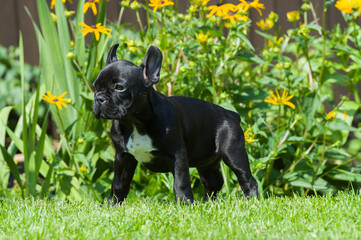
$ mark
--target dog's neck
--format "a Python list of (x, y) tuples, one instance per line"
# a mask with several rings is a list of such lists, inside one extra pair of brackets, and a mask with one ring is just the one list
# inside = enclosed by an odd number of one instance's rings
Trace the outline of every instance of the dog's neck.
[(155, 90), (153, 88), (149, 88), (148, 93), (144, 97), (143, 102), (142, 102), (140, 107), (136, 109), (136, 111), (132, 113), (125, 118), (124, 119), (120, 119), (119, 121), (126, 122), (130, 125), (134, 125), (137, 129), (144, 129), (145, 126), (149, 126), (149, 124), (154, 118), (154, 111), (152, 101), (157, 94)]

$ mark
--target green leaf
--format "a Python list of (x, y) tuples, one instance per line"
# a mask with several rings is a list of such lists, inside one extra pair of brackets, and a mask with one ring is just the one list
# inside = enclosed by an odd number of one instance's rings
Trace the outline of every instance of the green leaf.
[(16, 135), (8, 126), (6, 126), (6, 130), (9, 136), (12, 140), (17, 148), (20, 152), (24, 153), (24, 144), (22, 140), (17, 136)]
[(252, 44), (248, 39), (243, 33), (237, 33), (236, 36), (238, 36), (242, 41), (243, 39), (243, 43), (244, 41), (248, 47), (253, 51), (255, 51), (255, 49)]
[(332, 179), (344, 181), (355, 182), (361, 182), (361, 174), (359, 173), (351, 172), (347, 170), (341, 169), (335, 169), (337, 170), (332, 170), (327, 173), (327, 176), (331, 178)]
[(83, 36), (81, 31), (82, 27), (79, 23), (84, 22), (84, 14), (83, 10), (84, 2), (86, 0), (79, 0), (78, 5), (76, 13), (76, 21), (74, 22), (78, 23), (74, 26), (75, 32), (75, 53), (76, 59), (78, 63), (81, 67), (83, 67), (85, 62), (85, 39)]
[(274, 36), (271, 35), (263, 32), (261, 32), (257, 30), (255, 30), (256, 33), (269, 40), (273, 42), (274, 44), (275, 42)]
[(219, 105), (222, 107), (226, 109), (234, 112), (238, 114), (237, 110), (236, 109), (231, 103), (227, 102), (223, 102)]
[(0, 110), (0, 145), (1, 145), (5, 146), (6, 128), (8, 120), (8, 117), (11, 111), (14, 107), (12, 106), (8, 106), (3, 108)]
[(329, 124), (329, 128), (330, 130), (339, 131), (344, 131), (342, 130), (351, 131), (358, 131), (360, 130), (349, 125), (344, 121), (340, 119), (335, 119), (334, 121)]
[(19, 170), (12, 157), (2, 145), (0, 145), (0, 149), (2, 153), (4, 159), (8, 165), (10, 169), (10, 170), (14, 176), (15, 179), (20, 187), (22, 191), (22, 195), (24, 196), (23, 189), (23, 185), (20, 178), (20, 174)]

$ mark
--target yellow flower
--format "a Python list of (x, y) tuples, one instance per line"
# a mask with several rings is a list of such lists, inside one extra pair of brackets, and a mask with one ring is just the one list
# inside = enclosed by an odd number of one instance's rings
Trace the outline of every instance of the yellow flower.
[(245, 142), (247, 143), (251, 143), (255, 141), (255, 135), (256, 134), (252, 133), (250, 128), (249, 128), (244, 132)]
[(89, 8), (91, 8), (93, 12), (94, 15), (97, 15), (97, 11), (96, 4), (97, 2), (99, 5), (99, 0), (89, 0), (85, 2), (83, 8), (83, 12), (86, 13)]
[(59, 108), (57, 109), (62, 110), (62, 106), (64, 106), (66, 109), (67, 107), (65, 103), (65, 102), (69, 104), (71, 103), (71, 100), (66, 98), (62, 98), (66, 95), (67, 92), (66, 91), (61, 95), (57, 97), (58, 96), (53, 96), (48, 90), (47, 93), (49, 95), (44, 94), (42, 98), (42, 100), (49, 102), (50, 104), (54, 104)]
[(335, 7), (341, 11), (349, 14), (355, 12), (361, 12), (361, 0), (338, 0), (335, 5)]
[(274, 36), (274, 41), (268, 40), (268, 43), (270, 47), (276, 46), (280, 46), (280, 45), (284, 39), (285, 38), (281, 37), (277, 39), (277, 36)]
[(329, 112), (326, 116), (326, 120), (329, 121), (334, 121), (337, 115), (337, 111), (333, 110)]
[(268, 19), (262, 19), (258, 22), (255, 23), (261, 28), (261, 29), (265, 31), (270, 29), (274, 26), (274, 22), (272, 20)]
[(207, 44), (207, 43), (209, 36), (209, 32), (207, 32), (206, 36), (204, 33), (200, 33), (199, 36), (196, 32), (196, 38), (201, 45), (203, 45)]
[(210, 12), (208, 16), (209, 17), (213, 16), (215, 14), (217, 16), (222, 17), (226, 15), (231, 11), (233, 12), (237, 12), (237, 9), (235, 5), (231, 4), (224, 4), (220, 3), (216, 5), (212, 5), (207, 8), (211, 11)]
[[(51, 3), (51, 9), (53, 9), (55, 5), (55, 0), (52, 0)], [(65, 1), (67, 0), (62, 0), (63, 3), (67, 2)], [(69, 0), (70, 3), (72, 3), (72, 0)]]
[(275, 96), (273, 92), (271, 90), (269, 91), (272, 97), (267, 96), (264, 102), (270, 103), (274, 105), (286, 105), (294, 109), (295, 109), (295, 105), (291, 102), (289, 100), (293, 98), (293, 95), (288, 96), (288, 94), (286, 90), (283, 90), (283, 93), (281, 98), (280, 96), (277, 89), (275, 91), (277, 96)]
[(232, 24), (236, 24), (235, 23), (238, 19), (242, 19), (243, 21), (247, 21), (248, 19), (248, 17), (244, 15), (241, 15), (236, 12), (232, 11), (229, 11), (229, 12), (221, 18), (224, 20), (229, 20)]
[(259, 0), (254, 0), (253, 2), (249, 3), (248, 2), (244, 0), (240, 0), (241, 3), (237, 5), (237, 9), (241, 9), (240, 8), (244, 10), (244, 11), (248, 11), (251, 8), (253, 8), (257, 10), (262, 17), (262, 13), (260, 9), (265, 9), (265, 8), (264, 4), (260, 3), (259, 4)]
[(210, 0), (193, 0), (193, 3), (197, 5), (201, 5), (205, 6)]
[(292, 12), (287, 12), (287, 17), (288, 21), (293, 22), (295, 22), (299, 20), (300, 18), (300, 12), (298, 11), (290, 11)]
[(104, 33), (111, 37), (110, 32), (109, 34), (110, 29), (103, 26), (101, 26), (101, 23), (95, 24), (97, 25), (92, 25), (90, 26), (86, 24), (83, 22), (82, 22), (78, 24), (84, 27), (84, 28), (80, 30), (83, 31), (83, 36), (85, 36), (89, 33), (94, 33), (96, 40), (98, 41), (100, 36), (99, 33)]
[(87, 173), (87, 168), (86, 167), (82, 165), (82, 166), (79, 167), (80, 172), (84, 174)]
[(163, 7), (169, 5), (174, 5), (174, 3), (170, 0), (150, 0), (149, 6), (154, 8), (153, 11), (154, 12), (156, 12), (158, 8), (159, 7)]

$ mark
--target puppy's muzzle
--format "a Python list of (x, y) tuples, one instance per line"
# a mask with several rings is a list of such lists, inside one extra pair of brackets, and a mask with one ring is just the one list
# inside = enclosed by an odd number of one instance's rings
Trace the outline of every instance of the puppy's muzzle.
[(101, 96), (97, 96), (96, 95), (95, 100), (97, 103), (97, 104), (102, 105), (106, 103), (106, 98), (104, 96), (100, 95)]

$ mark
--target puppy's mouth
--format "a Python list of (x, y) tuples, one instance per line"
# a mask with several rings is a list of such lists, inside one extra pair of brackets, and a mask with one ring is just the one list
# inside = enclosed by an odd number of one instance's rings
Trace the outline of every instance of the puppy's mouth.
[(96, 111), (98, 112), (93, 111), (94, 115), (98, 120), (99, 118), (106, 119), (118, 119), (118, 120), (124, 117), (125, 116), (123, 116), (119, 113), (109, 113), (102, 111)]
[(124, 117), (124, 115), (116, 111), (112, 111), (108, 109), (101, 109), (101, 107), (94, 105), (93, 109), (93, 113), (94, 115), (97, 119), (101, 118), (106, 119), (120, 119)]

